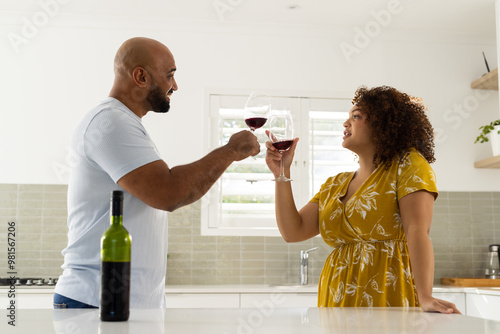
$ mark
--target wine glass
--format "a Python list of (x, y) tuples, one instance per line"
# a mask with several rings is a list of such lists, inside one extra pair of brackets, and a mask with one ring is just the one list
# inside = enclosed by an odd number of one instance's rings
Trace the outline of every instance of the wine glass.
[[(269, 120), (269, 138), (273, 146), (282, 154), (292, 146), (294, 139), (294, 129), (292, 116), (290, 110), (281, 110), (273, 112)], [(292, 179), (287, 178), (284, 173), (283, 157), (280, 161), (280, 175), (272, 181), (292, 181)]]
[(261, 127), (267, 122), (268, 114), (271, 108), (271, 97), (265, 94), (254, 92), (252, 92), (247, 101), (244, 110), (244, 116), (245, 122), (252, 132)]

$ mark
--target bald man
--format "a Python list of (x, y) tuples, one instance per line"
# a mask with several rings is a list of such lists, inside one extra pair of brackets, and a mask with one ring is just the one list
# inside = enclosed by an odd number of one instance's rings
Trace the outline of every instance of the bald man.
[(62, 252), (64, 256), (63, 272), (56, 285), (54, 299), (54, 308), (90, 308), (99, 306), (100, 256), (100, 238), (109, 225), (109, 201), (112, 190), (122, 190), (124, 194), (124, 224), (132, 237), (131, 281), (130, 308), (165, 308), (165, 283), (167, 248), (167, 212), (194, 202), (204, 195), (232, 162), (241, 160), (259, 153), (260, 147), (256, 137), (249, 131), (242, 131), (233, 135), (227, 144), (211, 152), (199, 160), (192, 163), (171, 168), (162, 160), (140, 119), (149, 112), (167, 113), (170, 107), (170, 97), (178, 89), (174, 76), (176, 69), (174, 57), (168, 48), (160, 42), (146, 38), (133, 38), (124, 42), (117, 52), (114, 63), (115, 79), (109, 97), (88, 113), (76, 128), (70, 145), (76, 161), (68, 186), (68, 245)]

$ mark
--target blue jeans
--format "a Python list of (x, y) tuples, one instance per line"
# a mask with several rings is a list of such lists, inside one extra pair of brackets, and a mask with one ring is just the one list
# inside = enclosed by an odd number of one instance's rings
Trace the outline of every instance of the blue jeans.
[(99, 308), (94, 306), (77, 301), (59, 294), (55, 293), (54, 296), (53, 303), (54, 309), (79, 308)]

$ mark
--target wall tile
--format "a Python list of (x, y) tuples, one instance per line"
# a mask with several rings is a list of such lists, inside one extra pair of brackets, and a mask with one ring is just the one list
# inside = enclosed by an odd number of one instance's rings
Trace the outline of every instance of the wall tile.
[(12, 192), (17, 193), (18, 189), (19, 186), (16, 184), (0, 184), (0, 192)]
[(258, 277), (252, 276), (242, 276), (240, 280), (241, 280), (241, 284), (256, 284), (261, 285), (266, 283), (265, 280), (266, 279), (262, 276)]

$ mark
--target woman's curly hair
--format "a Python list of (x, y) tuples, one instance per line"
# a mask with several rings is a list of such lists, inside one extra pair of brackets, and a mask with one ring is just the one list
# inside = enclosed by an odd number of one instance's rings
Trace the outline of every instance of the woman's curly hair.
[(352, 103), (358, 106), (366, 118), (367, 123), (372, 131), (372, 137), (376, 147), (375, 164), (386, 164), (387, 168), (395, 158), (403, 159), (409, 152), (411, 148), (415, 148), (430, 163), (435, 162), (434, 151), (434, 133), (433, 128), (426, 114), (426, 107), (422, 104), (421, 100), (401, 92), (392, 87), (386, 86), (376, 87), (369, 89), (362, 85), (355, 93)]

